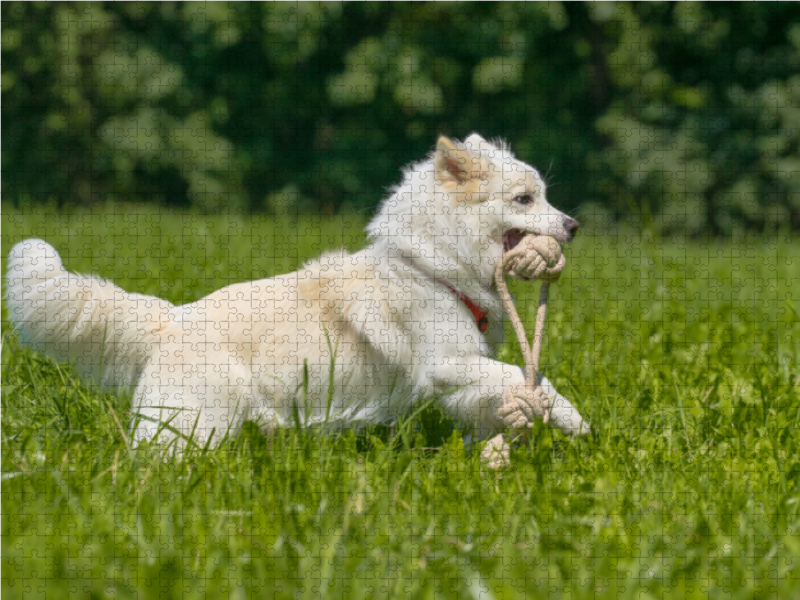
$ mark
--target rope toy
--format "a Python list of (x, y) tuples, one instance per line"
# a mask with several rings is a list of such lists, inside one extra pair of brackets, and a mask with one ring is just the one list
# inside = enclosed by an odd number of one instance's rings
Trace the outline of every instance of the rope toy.
[[(559, 244), (556, 240), (549, 236), (526, 235), (515, 247), (505, 253), (495, 269), (495, 279), (497, 287), (518, 339), (525, 362), (525, 384), (505, 389), (502, 404), (498, 411), (505, 425), (512, 430), (531, 428), (535, 419), (541, 416), (545, 424), (549, 422), (550, 400), (537, 382), (549, 291), (549, 285), (557, 281), (566, 263)], [(524, 327), (515, 307), (504, 278), (506, 272), (515, 277), (528, 280), (542, 280), (532, 348), (528, 343)], [(488, 441), (482, 455), (491, 469), (498, 469), (509, 464), (509, 447), (502, 433)]]

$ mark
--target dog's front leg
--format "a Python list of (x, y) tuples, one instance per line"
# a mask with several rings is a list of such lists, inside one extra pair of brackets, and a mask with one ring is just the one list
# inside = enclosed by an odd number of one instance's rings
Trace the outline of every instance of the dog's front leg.
[(550, 417), (551, 423), (567, 435), (576, 436), (590, 433), (591, 431), (588, 424), (573, 405), (555, 389), (551, 382), (540, 373), (537, 380), (544, 390), (551, 402)]
[[(436, 374), (440, 390), (443, 386), (457, 389), (442, 400), (443, 406), (453, 415), (468, 423), (474, 423), (478, 426), (477, 439), (484, 439), (504, 426), (498, 412), (502, 402), (503, 393), (506, 388), (525, 384), (524, 369), (480, 356), (473, 359), (453, 364), (448, 361), (439, 368)], [(550, 381), (540, 374), (539, 383), (551, 401), (550, 417), (552, 424), (566, 434), (573, 436), (589, 433), (590, 429), (577, 410), (565, 397), (558, 393)]]
[(448, 412), (466, 423), (474, 423), (477, 427), (476, 436), (478, 440), (484, 439), (504, 427), (503, 420), (497, 413), (502, 403), (503, 393), (506, 387), (524, 384), (524, 372), (521, 368), (480, 356), (466, 358), (456, 363), (446, 359), (438, 366), (434, 377), (439, 391), (453, 391), (442, 398), (442, 405)]

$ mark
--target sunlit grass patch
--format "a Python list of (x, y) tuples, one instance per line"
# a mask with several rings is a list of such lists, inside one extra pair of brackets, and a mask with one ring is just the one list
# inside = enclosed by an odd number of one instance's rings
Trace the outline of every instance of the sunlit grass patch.
[[(537, 424), (531, 445), (513, 449), (513, 467), (499, 475), (482, 469), (477, 447), (465, 447), (461, 436), (468, 431), (431, 404), (393, 424), (337, 433), (293, 426), (266, 433), (252, 422), (216, 448), (189, 446), (179, 459), (146, 442), (134, 448), (129, 439), (130, 395), (112, 395), (77, 379), (72, 370), (20, 346), (4, 321), (2, 410), (3, 592), (10, 597), (78, 596), (117, 597), (529, 597), (570, 595), (575, 598), (708, 597), (790, 597), (798, 585), (800, 502), (800, 369), (800, 318), (793, 256), (800, 255), (798, 241), (750, 238), (725, 241), (658, 240), (623, 234), (579, 237), (567, 249), (568, 267), (552, 293), (543, 371), (592, 424), (593, 435), (575, 440)], [(141, 208), (140, 213), (100, 209), (70, 214), (3, 211), (3, 254), (23, 237), (42, 236), (62, 251), (67, 269), (107, 276), (126, 289), (162, 295), (177, 303), (193, 300), (225, 284), (290, 271), (328, 247), (362, 245), (362, 217), (211, 217)], [(531, 323), (538, 289), (523, 282), (512, 283), (523, 314)], [(510, 331), (499, 357), (519, 365), (523, 363)]]

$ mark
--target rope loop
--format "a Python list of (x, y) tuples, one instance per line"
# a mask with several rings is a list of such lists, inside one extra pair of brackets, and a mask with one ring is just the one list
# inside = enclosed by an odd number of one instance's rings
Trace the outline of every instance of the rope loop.
[[(549, 420), (550, 401), (542, 388), (537, 383), (549, 288), (550, 284), (558, 280), (566, 262), (559, 244), (554, 238), (546, 236), (527, 235), (512, 249), (505, 253), (495, 270), (495, 280), (505, 308), (511, 320), (525, 360), (525, 385), (506, 389), (499, 412), (506, 426), (513, 429), (532, 427), (533, 421), (540, 415), (546, 424)], [(515, 307), (504, 278), (505, 273), (521, 279), (542, 281), (533, 342), (532, 346), (528, 344), (525, 329)]]
[[(525, 362), (525, 384), (505, 389), (498, 412), (507, 428), (526, 431), (540, 415), (545, 423), (549, 422), (550, 400), (541, 386), (537, 383), (548, 296), (549, 285), (557, 281), (566, 263), (558, 241), (548, 236), (527, 235), (512, 249), (506, 252), (498, 263), (495, 272), (495, 282), (518, 339)], [(528, 344), (525, 329), (515, 307), (504, 278), (505, 272), (516, 278), (542, 281), (533, 342), (532, 346)], [(502, 433), (488, 441), (482, 453), (482, 457), (490, 469), (497, 470), (510, 465), (510, 447)]]

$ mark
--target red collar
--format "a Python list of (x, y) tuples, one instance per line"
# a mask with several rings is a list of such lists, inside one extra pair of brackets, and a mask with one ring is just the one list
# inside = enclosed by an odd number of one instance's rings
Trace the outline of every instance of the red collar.
[[(480, 308), (474, 301), (466, 295), (460, 292), (446, 281), (427, 275), (425, 276), (437, 283), (439, 283), (445, 286), (459, 298), (471, 312), (481, 333), (484, 333), (488, 327), (488, 313)], [(425, 272), (416, 265), (412, 259), (400, 256), (400, 259), (408, 266), (425, 275)]]
[(460, 292), (447, 282), (442, 280), (437, 279), (436, 281), (442, 284), (451, 290), (466, 306), (472, 313), (475, 319), (481, 333), (485, 332), (488, 326), (488, 313), (482, 309), (466, 295)]

